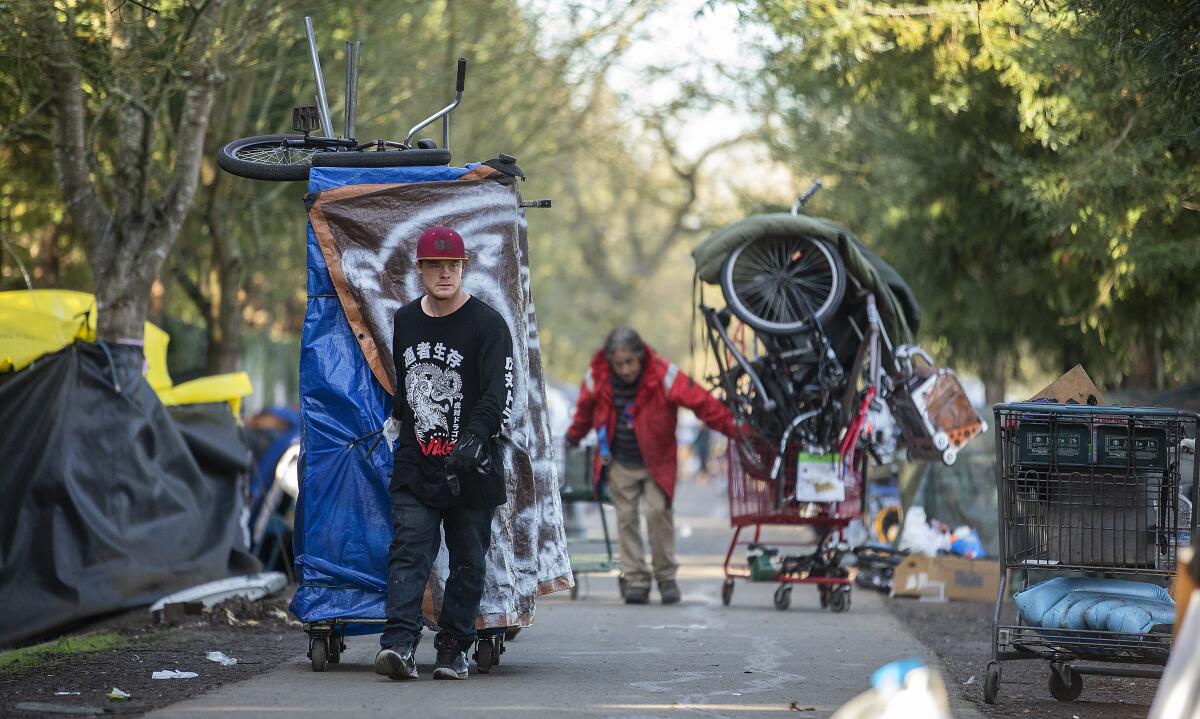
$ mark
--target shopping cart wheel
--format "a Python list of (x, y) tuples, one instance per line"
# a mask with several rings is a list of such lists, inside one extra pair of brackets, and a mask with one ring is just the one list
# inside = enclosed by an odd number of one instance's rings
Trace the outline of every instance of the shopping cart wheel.
[(504, 635), (505, 641), (512, 641), (521, 631), (522, 627), (518, 626), (512, 626), (506, 628)]
[(328, 660), (327, 636), (323, 635), (316, 635), (311, 638), (309, 655), (311, 660), (311, 667), (314, 672), (321, 672), (325, 671)]
[(721, 598), (724, 606), (728, 606), (730, 605), (734, 590), (734, 580), (731, 578), (726, 578), (722, 586)]
[(787, 610), (790, 605), (791, 586), (784, 584), (778, 587), (774, 594), (774, 605), (777, 610), (783, 611)]
[(1077, 700), (1082, 691), (1083, 685), (1082, 675), (1070, 666), (1051, 664), (1048, 684), (1051, 695), (1058, 701), (1071, 702)]
[(328, 662), (334, 664), (340, 663), (340, 658), (345, 647), (342, 636), (333, 632), (328, 639)]
[(850, 607), (851, 603), (850, 596), (850, 590), (848, 586), (841, 586), (830, 590), (829, 599), (829, 607), (832, 612), (839, 613), (847, 611)]
[(497, 657), (491, 639), (484, 639), (477, 642), (476, 651), (474, 658), (476, 662), (479, 673), (484, 674), (490, 673), (492, 667)]
[(985, 676), (983, 691), (984, 701), (988, 704), (995, 704), (1001, 677), (1001, 664), (997, 661), (990, 661), (987, 666)]

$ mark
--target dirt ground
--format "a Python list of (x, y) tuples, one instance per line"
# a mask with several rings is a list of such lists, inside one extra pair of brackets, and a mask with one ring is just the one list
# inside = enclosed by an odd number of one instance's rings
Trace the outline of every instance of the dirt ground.
[(983, 682), (986, 666), (990, 658), (991, 624), (994, 607), (992, 603), (966, 602), (931, 603), (908, 599), (893, 598), (886, 603), (893, 614), (904, 621), (916, 635), (939, 656), (948, 691), (956, 691), (986, 717), (1048, 717), (1066, 719), (1089, 719), (1093, 717), (1108, 719), (1141, 719), (1147, 716), (1157, 687), (1157, 680), (1116, 677), (1085, 676), (1083, 692), (1078, 701), (1066, 703), (1053, 700), (1048, 689), (1049, 664), (1039, 661), (1004, 662), (996, 706), (983, 702)]
[[(95, 707), (108, 715), (136, 716), (226, 684), (242, 681), (269, 670), (305, 651), (305, 638), (299, 624), (285, 614), (291, 590), (255, 603), (235, 598), (216, 606), (211, 612), (175, 626), (155, 625), (146, 609), (137, 609), (93, 623), (75, 633), (116, 632), (127, 644), (118, 648), (48, 658), (37, 665), (0, 672), (0, 716), (39, 717), (59, 715), (54, 712), (17, 710), (17, 705), (28, 702), (52, 704), (76, 710)], [(188, 679), (152, 680), (151, 673), (164, 669), (196, 672), (199, 676)], [(236, 664), (226, 667), (205, 658), (209, 651), (220, 651), (238, 660)], [(132, 695), (128, 701), (111, 701), (105, 696), (115, 687)], [(79, 692), (60, 696), (55, 692)]]

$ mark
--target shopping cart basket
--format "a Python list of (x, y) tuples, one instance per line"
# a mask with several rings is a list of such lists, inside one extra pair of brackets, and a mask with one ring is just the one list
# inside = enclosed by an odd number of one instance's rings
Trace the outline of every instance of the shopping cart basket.
[(567, 449), (560, 493), (563, 504), (573, 504), (585, 507), (592, 506), (596, 508), (602, 531), (602, 536), (567, 537), (567, 547), (574, 582), (569, 592), (572, 600), (578, 597), (578, 575), (583, 574), (600, 574), (620, 570), (620, 561), (614, 557), (612, 538), (609, 531), (606, 503), (612, 503), (605, 490), (598, 494), (593, 481), (594, 467), (592, 459), (595, 448), (589, 444)]
[[(1193, 497), (1181, 497), (1181, 440), (1195, 437), (1200, 415), (1171, 409), (1022, 403), (995, 405), (1001, 580), (996, 602), (992, 635), (992, 659), (986, 667), (984, 701), (995, 704), (1004, 660), (1038, 659), (1050, 662), (1049, 689), (1054, 698), (1068, 702), (1080, 696), (1083, 674), (1158, 677), (1172, 644), (1169, 626), (1147, 624), (1144, 631), (1114, 631), (1103, 624), (1105, 607), (1098, 597), (1116, 596), (1095, 590), (1105, 586), (1139, 587), (1166, 597), (1163, 588), (1175, 574), (1177, 547), (1188, 542), (1195, 523), (1189, 508)], [(1019, 610), (1014, 623), (1004, 623), (1010, 575), (1020, 593), (1062, 576), (1093, 591), (1059, 599), (1043, 616)], [(1107, 600), (1109, 609), (1120, 606), (1121, 600)], [(1191, 467), (1191, 486), (1195, 488), (1195, 467)]]

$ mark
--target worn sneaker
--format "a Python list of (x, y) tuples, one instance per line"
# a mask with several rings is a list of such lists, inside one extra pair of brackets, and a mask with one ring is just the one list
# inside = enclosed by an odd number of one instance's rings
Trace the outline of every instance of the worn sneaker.
[(379, 651), (375, 659), (374, 668), (376, 673), (394, 680), (402, 680), (418, 678), (414, 653), (412, 649), (398, 651), (394, 649), (384, 648)]
[(468, 678), (468, 663), (465, 650), (459, 650), (452, 647), (438, 648), (436, 664), (433, 674), (433, 679), (464, 680)]
[(650, 594), (650, 588), (643, 586), (628, 586), (625, 591), (624, 599), (626, 604), (644, 604), (648, 603)]
[(660, 591), (662, 604), (669, 605), (679, 603), (681, 599), (681, 593), (678, 585), (675, 580), (667, 580), (658, 582), (658, 586)]

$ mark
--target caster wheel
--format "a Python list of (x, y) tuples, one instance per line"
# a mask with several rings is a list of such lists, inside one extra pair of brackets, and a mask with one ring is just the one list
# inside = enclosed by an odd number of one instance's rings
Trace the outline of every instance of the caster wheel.
[(848, 587), (839, 587), (841, 588), (831, 590), (829, 597), (829, 607), (832, 612), (839, 613), (847, 611), (851, 607), (850, 591)]
[(573, 572), (572, 577), (572, 585), (569, 591), (569, 596), (572, 601), (577, 600), (579, 591), (578, 586), (579, 579), (577, 574)]
[(311, 667), (314, 672), (321, 672), (325, 671), (328, 661), (329, 655), (328, 656), (327, 638), (323, 636), (312, 637), (310, 644), (310, 651)]
[(723, 606), (728, 606), (730, 605), (734, 590), (734, 581), (731, 577), (724, 580), (721, 595)]
[(995, 705), (1001, 677), (1001, 664), (997, 661), (990, 661), (987, 666), (984, 683), (983, 690), (984, 701), (988, 704)]
[(1066, 667), (1064, 671), (1068, 674), (1069, 684), (1065, 682), (1058, 669), (1051, 665), (1048, 686), (1051, 694), (1057, 701), (1072, 702), (1078, 699), (1082, 691), (1083, 685), (1082, 677), (1074, 668)]
[(345, 648), (342, 636), (337, 634), (331, 634), (328, 639), (328, 662), (332, 664), (340, 663), (341, 654)]
[(493, 644), (490, 640), (481, 640), (477, 645), (475, 659), (479, 673), (484, 674), (490, 673), (492, 667), (495, 662), (496, 657)]
[(790, 605), (790, 599), (792, 588), (787, 585), (780, 585), (776, 590), (774, 594), (774, 605), (777, 610), (783, 611), (787, 610)]
[(505, 641), (512, 641), (519, 634), (522, 629), (523, 628), (519, 626), (507, 627), (504, 634)]
[(626, 580), (623, 575), (618, 575), (618, 585), (620, 598), (624, 600), (626, 592), (628, 585)]
[(821, 609), (827, 609), (829, 605), (830, 588), (824, 585), (818, 585), (819, 601)]

